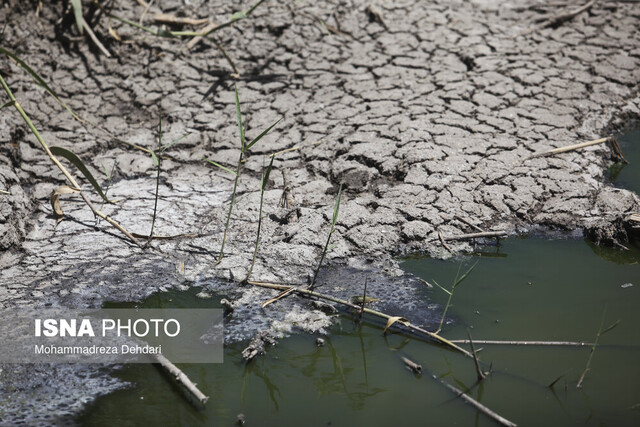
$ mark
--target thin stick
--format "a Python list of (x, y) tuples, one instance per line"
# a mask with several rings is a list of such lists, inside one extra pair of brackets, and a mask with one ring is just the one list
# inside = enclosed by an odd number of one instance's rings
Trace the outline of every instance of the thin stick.
[(584, 12), (591, 8), (599, 0), (591, 0), (579, 8), (572, 10), (574, 11), (563, 12), (556, 14), (545, 20), (545, 21), (538, 25), (515, 35), (514, 38), (522, 35), (526, 35), (544, 28), (551, 26), (557, 25), (563, 22), (571, 19), (583, 12)]
[(437, 377), (436, 375), (432, 375), (432, 378), (444, 386), (459, 397), (471, 405), (479, 411), (491, 418), (497, 422), (504, 426), (511, 427), (516, 427), (517, 425), (496, 413), (485, 406), (462, 391)]
[(476, 370), (477, 376), (478, 381), (481, 381), (486, 378), (486, 375), (482, 370), (479, 364), (479, 361), (476, 352), (474, 348), (473, 341), (471, 337), (470, 331), (467, 329), (467, 333), (471, 350), (471, 354), (473, 355), (473, 358)]
[(178, 368), (164, 356), (160, 354), (154, 356), (156, 361), (165, 369), (169, 372), (176, 381), (185, 387), (185, 388), (201, 405), (205, 405), (209, 398), (202, 393), (193, 382), (189, 379), (187, 375)]
[(464, 218), (460, 216), (455, 216), (456, 219), (468, 225), (474, 229), (479, 232), (484, 232), (486, 231), (477, 226)]
[(444, 248), (451, 253), (453, 253), (452, 249), (448, 246), (441, 232), (439, 230), (437, 231), (439, 239)]
[(212, 38), (212, 40), (216, 46), (217, 48), (223, 55), (233, 70), (234, 74), (234, 75), (231, 76), (236, 79), (240, 77), (240, 73), (235, 64), (235, 63), (221, 44), (216, 40)]
[[(406, 328), (425, 336), (436, 342), (443, 344), (469, 357), (473, 357), (469, 352), (446, 339), (438, 335), (407, 322), (403, 323)], [(295, 288), (292, 292), (317, 298), (328, 300), (351, 308), (357, 311), (361, 311), (362, 307), (347, 301), (334, 297), (298, 287), (293, 287)], [(284, 291), (288, 290), (293, 286), (261, 282), (249, 281), (248, 284), (261, 287)], [(393, 317), (384, 313), (364, 307), (364, 312), (368, 314), (388, 320)]]
[(90, 38), (103, 54), (107, 57), (111, 57), (110, 53), (99, 40), (87, 22), (83, 16), (82, 18), (83, 26)]
[(151, 7), (154, 1), (155, 0), (151, 0), (145, 7), (145, 8), (139, 19), (139, 24), (142, 25), (143, 25), (144, 19), (146, 15)]
[(465, 240), (478, 238), (491, 237), (497, 237), (506, 236), (508, 233), (505, 231), (490, 231), (486, 232), (482, 232), (465, 234), (453, 236), (447, 236), (443, 238), (446, 240)]
[[(283, 191), (281, 199), (281, 203), (285, 208), (285, 209), (289, 210), (295, 205), (295, 200), (293, 192), (288, 175), (287, 168), (283, 167), (282, 171), (283, 183)], [(297, 222), (297, 216), (293, 216), (291, 222)]]
[[(545, 346), (570, 346), (581, 347), (592, 346), (594, 343), (584, 342), (558, 341), (526, 341), (504, 340), (473, 340), (474, 344), (491, 345), (500, 345)], [(470, 340), (466, 339), (458, 339), (456, 340), (450, 340), (450, 342), (457, 344), (470, 344)]]
[(367, 290), (368, 278), (368, 276), (365, 276), (365, 280), (364, 287), (362, 302), (361, 307), (359, 314), (359, 319), (362, 319), (362, 314), (363, 316), (365, 306)]
[[(186, 45), (186, 50), (190, 50), (203, 40), (205, 38), (202, 36), (194, 36)], [(218, 24), (212, 22), (202, 29), (202, 33), (207, 33), (215, 29), (218, 25)]]
[(8, 195), (12, 194), (9, 191), (1, 190), (0, 189), (0, 194)]
[(408, 369), (414, 373), (418, 375), (422, 374), (422, 367), (421, 365), (416, 363), (405, 357), (401, 357), (402, 360), (405, 364), (407, 368)]
[(543, 157), (571, 151), (590, 146), (602, 144), (609, 141), (610, 137), (605, 137), (607, 138), (602, 138), (586, 142), (558, 148), (554, 149), (544, 152), (535, 154), (529, 157), (528, 159)]

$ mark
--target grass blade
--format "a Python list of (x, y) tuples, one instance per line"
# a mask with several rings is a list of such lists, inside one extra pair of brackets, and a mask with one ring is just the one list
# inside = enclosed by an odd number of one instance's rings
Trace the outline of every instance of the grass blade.
[(237, 175), (236, 172), (214, 161), (207, 159), (203, 159), (206, 161), (218, 167), (223, 170), (228, 172), (234, 175)]
[(8, 102), (4, 104), (1, 107), (0, 105), (0, 110), (1, 110), (9, 106), (12, 106), (14, 103), (14, 101), (8, 101)]
[(99, 184), (79, 157), (72, 152), (63, 148), (55, 146), (51, 146), (50, 149), (52, 154), (56, 156), (60, 156), (65, 158), (75, 166), (85, 177), (91, 184), (96, 191), (106, 203), (112, 204), (113, 202), (107, 198), (107, 197), (103, 192)]
[(81, 0), (71, 0), (71, 4), (73, 9), (76, 24), (81, 35), (82, 33), (83, 35), (83, 16), (82, 5)]
[(282, 119), (283, 118), (279, 119), (269, 127), (265, 130), (257, 137), (254, 139), (246, 146), (245, 151), (249, 150), (253, 145), (254, 145), (263, 137), (274, 127), (282, 120)]
[(76, 119), (81, 122), (84, 122), (68, 105), (64, 103), (45, 81), (25, 62), (12, 52), (0, 47), (0, 53), (5, 55), (12, 59), (15, 63), (29, 74), (36, 82), (39, 85), (62, 106)]
[(404, 325), (410, 324), (409, 323), (408, 319), (405, 318), (400, 316), (390, 316), (383, 331), (383, 334), (386, 334), (387, 331), (394, 323), (399, 322)]
[(241, 142), (241, 146), (243, 153), (245, 150), (245, 138), (243, 125), (239, 98), (238, 93), (237, 84), (234, 84), (235, 98), (235, 102), (237, 122), (239, 129), (240, 136)]

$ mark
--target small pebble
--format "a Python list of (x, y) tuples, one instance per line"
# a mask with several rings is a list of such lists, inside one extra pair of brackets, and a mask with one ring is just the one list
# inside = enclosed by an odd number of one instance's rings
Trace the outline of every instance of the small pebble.
[(243, 413), (241, 413), (237, 415), (236, 424), (241, 426), (245, 424), (246, 423), (245, 416)]
[(633, 286), (633, 284), (631, 283), (626, 283), (622, 285), (621, 284), (621, 288), (628, 288)]
[(204, 291), (202, 291), (197, 294), (196, 295), (197, 298), (206, 299), (211, 298), (211, 294), (208, 293)]
[(316, 341), (316, 346), (321, 347), (325, 345), (325, 340), (321, 338), (317, 338)]

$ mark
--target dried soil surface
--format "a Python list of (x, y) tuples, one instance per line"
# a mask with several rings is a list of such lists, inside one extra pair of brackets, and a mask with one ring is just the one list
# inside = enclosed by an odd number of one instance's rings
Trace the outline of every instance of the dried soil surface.
[[(56, 228), (48, 197), (64, 181), (12, 107), (0, 114), (0, 189), (11, 192), (0, 199), (0, 308), (23, 305), (98, 306), (105, 300), (135, 300), (167, 287), (195, 284), (228, 293), (247, 308), (274, 295), (270, 292), (233, 286), (219, 279), (241, 280), (247, 273), (256, 230), (260, 172), (268, 153), (304, 145), (277, 157), (266, 196), (261, 247), (253, 277), (270, 281), (304, 282), (313, 270), (326, 237), (338, 184), (344, 182), (345, 190), (329, 262), (349, 264), (348, 272), (330, 269), (319, 279), (323, 290), (345, 295), (361, 293), (362, 271), (368, 271), (383, 292), (385, 285), (397, 288), (387, 308), (411, 301), (412, 279), (403, 277), (391, 255), (419, 251), (446, 257), (436, 234), (453, 235), (475, 231), (460, 218), (486, 230), (525, 233), (533, 229), (590, 229), (606, 237), (623, 216), (640, 208), (639, 196), (605, 182), (611, 151), (604, 145), (551, 157), (528, 159), (534, 153), (605, 136), (639, 115), (640, 8), (630, 2), (600, 1), (593, 8), (560, 25), (516, 37), (546, 13), (559, 13), (558, 5), (544, 8), (534, 1), (424, 1), (382, 1), (373, 8), (365, 1), (290, 3), (265, 1), (250, 18), (216, 35), (242, 73), (238, 83), (248, 137), (253, 137), (280, 117), (281, 123), (252, 149), (245, 163), (224, 260), (215, 266), (234, 177), (202, 161), (203, 156), (230, 166), (237, 160), (239, 146), (230, 67), (212, 42), (205, 40), (189, 52), (180, 41), (159, 38), (113, 21), (121, 42), (109, 36), (104, 16), (93, 27), (113, 57), (105, 58), (88, 39), (77, 37), (71, 16), (57, 24), (66, 2), (46, 5), (37, 17), (35, 3), (8, 1), (0, 9), (3, 46), (20, 54), (76, 112), (122, 139), (144, 147), (155, 147), (155, 128), (162, 115), (165, 142), (187, 134), (163, 160), (156, 235), (195, 233), (197, 237), (155, 241), (145, 251), (133, 246), (103, 221), (97, 224), (88, 208), (77, 198), (64, 196), (65, 220)], [(0, 62), (0, 71), (49, 144), (69, 148), (84, 160), (101, 182), (116, 162), (108, 196), (122, 201), (103, 209), (133, 232), (149, 234), (155, 189), (155, 168), (150, 156), (93, 127), (77, 122), (6, 58)], [(36, 422), (49, 409), (55, 418), (78, 411), (70, 402), (86, 399), (117, 386), (105, 375), (95, 390), (64, 385), (60, 368), (34, 367), (39, 372), (50, 372), (60, 390), (21, 380), (20, 368), (4, 366), (0, 374), (0, 416)], [(234, 11), (230, 2), (162, 1), (162, 12), (225, 20)], [(258, 319), (245, 330), (229, 326), (229, 339), (242, 339), (283, 319), (300, 303), (287, 300), (265, 314), (256, 309), (239, 310)], [(116, 6), (116, 14), (137, 21), (144, 9), (131, 0)], [(285, 173), (296, 203), (288, 209), (281, 205)], [(57, 393), (59, 403), (39, 410), (36, 398), (45, 399)], [(455, 252), (471, 249), (469, 242), (450, 243)], [(18, 396), (26, 402), (21, 409), (12, 404)], [(324, 18), (329, 33), (313, 16)], [(428, 324), (428, 314), (413, 311)]]

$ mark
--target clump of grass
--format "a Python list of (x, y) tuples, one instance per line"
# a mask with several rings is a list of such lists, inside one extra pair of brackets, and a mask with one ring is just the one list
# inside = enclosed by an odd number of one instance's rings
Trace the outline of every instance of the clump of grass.
[(578, 388), (582, 388), (583, 381), (586, 375), (590, 370), (590, 366), (594, 354), (601, 336), (617, 327), (621, 320), (617, 320), (612, 324), (604, 329), (604, 324), (606, 313), (606, 305), (603, 312), (600, 326), (596, 335), (596, 338), (590, 350), (590, 354), (585, 368), (576, 386)]
[(254, 251), (251, 264), (246, 277), (243, 283), (248, 282), (254, 267), (255, 262), (257, 255), (259, 245), (262, 219), (263, 202), (265, 189), (269, 179), (273, 164), (274, 156), (272, 156), (269, 164), (265, 171), (263, 171), (261, 181), (261, 190), (260, 201), (258, 219), (258, 226), (257, 231)]
[(336, 200), (334, 205), (332, 221), (330, 230), (325, 244), (318, 264), (314, 272), (314, 274), (310, 284), (308, 288), (313, 291), (318, 274), (328, 250), (331, 237), (335, 230), (335, 227), (338, 219), (342, 188), (342, 184), (341, 182), (339, 189)]
[(234, 85), (235, 100), (237, 124), (238, 124), (241, 145), (239, 155), (238, 161), (235, 172), (230, 169), (215, 162), (207, 159), (208, 162), (222, 169), (235, 175), (233, 190), (225, 224), (225, 228), (219, 256), (216, 263), (218, 263), (224, 258), (224, 249), (229, 228), (230, 220), (235, 202), (238, 184), (241, 173), (244, 155), (263, 137), (274, 127), (279, 123), (281, 119), (275, 122), (255, 138), (249, 142), (246, 142), (238, 93), (237, 85)]
[(477, 260), (465, 273), (460, 276), (460, 272), (462, 267), (461, 263), (453, 283), (451, 290), (448, 290), (441, 286), (433, 279), (434, 284), (442, 290), (449, 295), (449, 297), (442, 315), (437, 331), (434, 332), (435, 335), (440, 333), (448, 310), (451, 305), (451, 303), (456, 287), (462, 283), (468, 276), (476, 266), (479, 262)]

